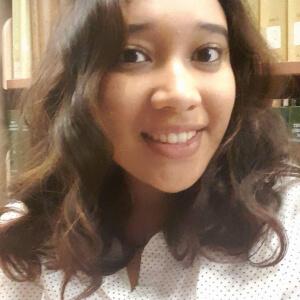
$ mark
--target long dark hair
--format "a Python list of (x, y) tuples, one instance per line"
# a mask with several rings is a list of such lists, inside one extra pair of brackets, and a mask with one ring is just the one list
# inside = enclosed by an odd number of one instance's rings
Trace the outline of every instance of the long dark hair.
[[(21, 107), (24, 119), (30, 129), (32, 146), (27, 165), (9, 188), (9, 199), (17, 199), (25, 204), (27, 211), (23, 216), (2, 226), (0, 232), (0, 255), (1, 267), (10, 278), (17, 280), (34, 280), (41, 274), (41, 260), (51, 269), (64, 271), (65, 277), (61, 294), (63, 299), (65, 286), (76, 272), (82, 272), (90, 278), (90, 285), (77, 299), (91, 295), (101, 284), (103, 276), (113, 273), (125, 266), (134, 254), (137, 245), (130, 245), (123, 237), (123, 230), (131, 210), (131, 201), (123, 176), (123, 171), (113, 162), (111, 147), (104, 137), (92, 114), (100, 96), (99, 87), (103, 76), (117, 62), (126, 41), (126, 30), (119, 2), (115, 0), (72, 0), (67, 12), (59, 21), (41, 65), (30, 87), (22, 98)], [(288, 175), (299, 176), (299, 168), (294, 166), (286, 126), (280, 117), (268, 107), (268, 98), (273, 88), (273, 78), (270, 73), (270, 56), (265, 43), (253, 25), (240, 0), (219, 0), (225, 12), (228, 24), (232, 67), (235, 75), (237, 90), (236, 100), (231, 120), (221, 144), (201, 178), (190, 188), (179, 193), (167, 195), (175, 205), (163, 229), (166, 240), (174, 256), (191, 264), (196, 255), (208, 255), (209, 250), (222, 251), (224, 255), (251, 261), (250, 250), (270, 230), (276, 233), (280, 241), (280, 250), (275, 258), (261, 262), (260, 266), (274, 265), (283, 258), (287, 244), (283, 228), (276, 216), (282, 202), (280, 190), (273, 188), (280, 177)], [(120, 245), (118, 253), (113, 249), (116, 243)], [(3, 208), (2, 213), (12, 209)]]

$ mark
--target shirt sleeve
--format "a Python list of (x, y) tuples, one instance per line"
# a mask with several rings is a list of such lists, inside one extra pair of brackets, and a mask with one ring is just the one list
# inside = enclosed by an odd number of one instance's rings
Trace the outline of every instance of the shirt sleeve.
[(17, 282), (10, 280), (0, 269), (0, 299), (3, 300), (41, 300), (42, 298), (43, 293), (42, 286), (40, 285), (36, 282)]
[(288, 246), (287, 250), (288, 256), (283, 268), (284, 279), (283, 283), (285, 287), (281, 300), (285, 300), (296, 299), (300, 299), (300, 182), (298, 181), (288, 188), (285, 194), (284, 201), (285, 201), (284, 205), (285, 207), (284, 212), (285, 218), (284, 223), (288, 240)]
[[(43, 292), (42, 287), (39, 283), (35, 282), (20, 282), (14, 281), (8, 278), (0, 268), (0, 300), (38, 300), (42, 299)], [(21, 202), (15, 201), (5, 206), (15, 209), (15, 211), (8, 212), (0, 216), (0, 226), (6, 224), (20, 216), (24, 213), (26, 213), (26, 208)]]

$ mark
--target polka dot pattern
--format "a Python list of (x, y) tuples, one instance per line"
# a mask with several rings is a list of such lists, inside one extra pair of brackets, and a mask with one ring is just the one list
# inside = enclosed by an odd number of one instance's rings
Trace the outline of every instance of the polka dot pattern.
[[(170, 254), (162, 233), (155, 234), (145, 247), (142, 257), (139, 285), (131, 292), (129, 280), (125, 269), (104, 278), (103, 286), (86, 300), (162, 300), (166, 299), (171, 300), (195, 299), (224, 300), (253, 299), (292, 300), (300, 299), (300, 181), (290, 183), (289, 187), (284, 193), (284, 203), (279, 213), (279, 217), (285, 228), (289, 243), (286, 255), (282, 261), (275, 266), (266, 268), (256, 268), (245, 262), (221, 263), (212, 262), (202, 257), (196, 259), (192, 267), (186, 269), (183, 264), (175, 260)], [(62, 272), (50, 271), (43, 267), (41, 278), (37, 283), (20, 283), (12, 282), (0, 272), (0, 300), (58, 300), (63, 276)], [(267, 241), (252, 257), (252, 261), (261, 261), (269, 257), (279, 243), (275, 235), (270, 234)], [(84, 276), (80, 275), (74, 278), (67, 286), (65, 299), (70, 300), (83, 291), (86, 285)]]

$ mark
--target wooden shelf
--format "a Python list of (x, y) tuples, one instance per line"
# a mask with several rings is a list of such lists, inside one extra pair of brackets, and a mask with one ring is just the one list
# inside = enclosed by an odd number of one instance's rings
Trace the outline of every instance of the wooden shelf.
[(7, 83), (7, 88), (8, 90), (17, 89), (23, 89), (29, 87), (31, 80), (29, 79), (16, 79), (12, 80), (8, 80)]
[(279, 75), (300, 75), (300, 62), (280, 62), (272, 65), (272, 69), (274, 74)]

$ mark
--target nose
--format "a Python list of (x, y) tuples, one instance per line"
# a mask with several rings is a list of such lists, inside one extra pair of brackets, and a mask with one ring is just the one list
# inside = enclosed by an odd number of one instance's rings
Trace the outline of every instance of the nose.
[(197, 82), (189, 69), (181, 62), (176, 60), (167, 64), (161, 68), (158, 79), (158, 86), (154, 90), (151, 96), (151, 103), (153, 107), (158, 110), (169, 108), (168, 109), (180, 112), (191, 110), (199, 106), (202, 101), (201, 95), (199, 90), (197, 86)]

